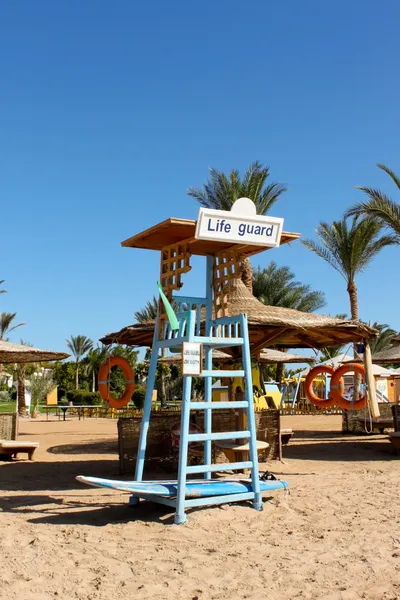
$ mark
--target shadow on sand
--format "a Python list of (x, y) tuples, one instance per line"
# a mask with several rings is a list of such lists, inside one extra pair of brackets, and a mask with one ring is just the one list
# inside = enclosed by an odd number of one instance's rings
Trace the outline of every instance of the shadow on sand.
[(81, 454), (85, 455), (92, 454), (118, 454), (118, 443), (115, 441), (104, 440), (95, 442), (74, 444), (65, 444), (49, 447), (46, 452), (53, 454), (61, 454), (76, 455)]
[[(395, 460), (398, 458), (388, 438), (378, 435), (367, 435), (357, 436), (351, 435), (346, 438), (344, 433), (327, 431), (320, 432), (300, 431), (295, 431), (295, 437), (289, 445), (283, 447), (283, 459), (291, 459), (317, 461), (360, 462)], [(297, 439), (301, 443), (295, 443)]]

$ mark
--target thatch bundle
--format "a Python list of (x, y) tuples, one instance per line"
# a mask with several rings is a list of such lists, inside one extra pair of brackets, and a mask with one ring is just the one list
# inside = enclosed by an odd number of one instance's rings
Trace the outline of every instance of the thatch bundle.
[(372, 362), (379, 364), (393, 364), (400, 363), (400, 334), (399, 334), (393, 338), (391, 347), (387, 349), (374, 354), (372, 357)]
[(69, 354), (61, 352), (55, 352), (42, 350), (24, 345), (16, 344), (0, 340), (0, 364), (5, 363), (30, 363), (48, 361), (61, 360), (70, 356)]
[[(246, 313), (248, 318), (249, 332), (252, 354), (258, 353), (265, 347), (303, 348), (307, 347), (318, 348), (339, 344), (344, 344), (374, 337), (378, 334), (374, 329), (358, 321), (347, 320), (311, 313), (307, 313), (291, 309), (264, 305), (251, 294), (241, 280), (234, 280), (228, 298), (228, 309), (231, 316)], [(154, 322), (136, 324), (126, 327), (117, 332), (108, 334), (100, 340), (105, 344), (115, 343), (136, 346), (151, 346), (153, 337)]]

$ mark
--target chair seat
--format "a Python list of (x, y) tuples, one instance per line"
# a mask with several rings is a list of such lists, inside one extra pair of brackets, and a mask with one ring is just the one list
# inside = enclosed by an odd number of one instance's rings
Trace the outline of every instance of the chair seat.
[[(249, 443), (238, 443), (232, 440), (228, 440), (226, 441), (216, 441), (215, 444), (218, 448), (223, 449), (227, 449), (239, 452), (244, 451), (249, 451), (250, 449)], [(265, 449), (269, 447), (269, 443), (262, 441), (257, 441), (256, 444), (257, 450)]]
[(35, 448), (39, 447), (39, 442), (20, 441), (8, 440), (4, 441), (0, 440), (0, 449), (8, 450), (9, 449)]

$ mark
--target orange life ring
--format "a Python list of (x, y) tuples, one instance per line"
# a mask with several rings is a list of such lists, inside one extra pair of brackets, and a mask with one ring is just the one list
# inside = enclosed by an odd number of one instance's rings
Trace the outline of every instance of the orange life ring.
[(336, 370), (331, 379), (332, 396), (337, 404), (339, 404), (343, 409), (350, 410), (359, 410), (363, 408), (367, 405), (367, 399), (366, 395), (354, 402), (347, 400), (343, 395), (344, 389), (344, 385), (340, 380), (345, 373), (352, 371), (365, 377), (365, 370), (363, 365), (358, 363), (348, 363), (343, 365)]
[(323, 400), (316, 395), (313, 390), (313, 384), (314, 378), (318, 375), (322, 373), (328, 373), (332, 377), (335, 372), (334, 368), (328, 365), (320, 365), (311, 369), (306, 377), (305, 384), (305, 392), (308, 399), (316, 406), (320, 408), (327, 408), (335, 405), (336, 402), (333, 398), (331, 393), (327, 400)]
[[(120, 356), (113, 356), (102, 364), (99, 370), (98, 377), (98, 389), (104, 401), (106, 401), (111, 408), (122, 408), (127, 405), (132, 396), (135, 388), (134, 377), (134, 373), (132, 367), (126, 359)], [(110, 370), (113, 366), (117, 366), (121, 368), (124, 374), (126, 381), (126, 386), (123, 395), (119, 398), (117, 398), (110, 393), (108, 382), (108, 378)]]

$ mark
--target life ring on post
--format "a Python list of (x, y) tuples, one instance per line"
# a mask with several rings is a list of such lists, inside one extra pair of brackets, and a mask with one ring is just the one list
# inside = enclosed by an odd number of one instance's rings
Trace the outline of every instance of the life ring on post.
[[(135, 388), (134, 377), (134, 373), (132, 367), (126, 359), (120, 356), (113, 356), (102, 364), (99, 370), (98, 377), (98, 390), (104, 401), (112, 408), (122, 408), (127, 405), (132, 396)], [(123, 395), (119, 398), (117, 398), (110, 393), (108, 379), (111, 368), (115, 366), (120, 367), (124, 374), (126, 381), (126, 386)]]
[(331, 384), (332, 396), (337, 404), (339, 404), (343, 409), (350, 410), (359, 410), (363, 408), (367, 405), (367, 397), (366, 395), (354, 402), (348, 400), (343, 396), (344, 390), (344, 384), (340, 381), (343, 375), (351, 371), (352, 371), (365, 377), (365, 370), (363, 365), (358, 363), (348, 363), (338, 368), (334, 373), (331, 379)]
[[(332, 406), (336, 404), (331, 392), (327, 400), (323, 400), (316, 395), (313, 390), (313, 382), (316, 376), (323, 373), (327, 373), (331, 375), (331, 379), (335, 372), (334, 368), (328, 365), (320, 365), (311, 369), (307, 376), (305, 382), (305, 392), (308, 399), (316, 406), (320, 408), (327, 408)], [(332, 384), (332, 378), (331, 380), (331, 386)]]

